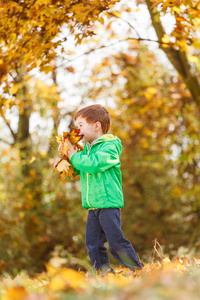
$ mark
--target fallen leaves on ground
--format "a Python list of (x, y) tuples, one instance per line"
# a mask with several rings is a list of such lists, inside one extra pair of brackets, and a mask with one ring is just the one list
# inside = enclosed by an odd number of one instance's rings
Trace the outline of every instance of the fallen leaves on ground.
[(7, 275), (1, 278), (0, 287), (0, 299), (5, 300), (33, 300), (82, 299), (123, 299), (135, 299), (139, 300), (154, 299), (199, 299), (200, 295), (200, 258), (195, 258), (189, 262), (186, 258), (178, 259), (171, 261), (168, 257), (159, 262), (153, 262), (146, 264), (143, 269), (133, 272), (128, 269), (123, 267), (115, 269), (116, 275), (111, 274), (101, 275), (97, 275), (92, 269), (87, 272), (78, 272), (69, 268), (64, 268), (58, 269), (48, 264), (46, 266), (47, 272), (39, 275), (35, 278), (31, 278), (25, 273), (20, 274), (13, 279)]

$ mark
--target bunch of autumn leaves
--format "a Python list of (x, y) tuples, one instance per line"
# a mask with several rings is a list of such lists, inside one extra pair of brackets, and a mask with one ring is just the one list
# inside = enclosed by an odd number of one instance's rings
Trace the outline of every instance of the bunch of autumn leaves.
[(63, 135), (56, 136), (56, 139), (59, 144), (59, 158), (57, 158), (53, 166), (55, 172), (59, 172), (60, 173), (60, 177), (63, 183), (65, 183), (67, 178), (72, 179), (74, 179), (76, 174), (73, 167), (70, 162), (69, 158), (66, 154), (69, 148), (69, 142), (71, 143), (73, 147), (78, 149), (78, 151), (83, 151), (83, 147), (77, 143), (82, 139), (83, 135), (80, 135), (80, 129), (74, 129), (70, 132), (63, 132)]

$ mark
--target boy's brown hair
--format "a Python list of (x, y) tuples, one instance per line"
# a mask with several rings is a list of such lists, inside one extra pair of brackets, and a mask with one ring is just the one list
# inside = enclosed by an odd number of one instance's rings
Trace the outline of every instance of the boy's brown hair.
[(110, 116), (106, 108), (99, 104), (95, 104), (97, 105), (91, 105), (84, 108), (78, 111), (75, 116), (75, 120), (79, 117), (85, 118), (88, 123), (91, 123), (100, 122), (101, 124), (102, 131), (104, 134), (108, 132), (111, 123)]

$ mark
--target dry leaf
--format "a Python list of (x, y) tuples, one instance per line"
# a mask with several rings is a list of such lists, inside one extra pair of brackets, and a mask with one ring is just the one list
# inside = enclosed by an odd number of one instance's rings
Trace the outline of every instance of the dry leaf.
[(57, 164), (56, 168), (58, 172), (63, 172), (64, 171), (68, 172), (69, 168), (69, 167), (71, 164), (66, 160), (61, 159), (61, 161)]
[(73, 180), (75, 178), (76, 174), (67, 156), (67, 152), (69, 148), (68, 144), (68, 140), (74, 147), (77, 147), (78, 151), (82, 151), (83, 147), (77, 143), (82, 139), (83, 135), (79, 135), (80, 131), (79, 129), (73, 129), (69, 132), (63, 132), (63, 135), (56, 136), (56, 139), (59, 144), (58, 148), (60, 157), (56, 159), (53, 165), (54, 168), (54, 172), (56, 172), (60, 173), (60, 177), (62, 182), (65, 183), (67, 179), (71, 179)]

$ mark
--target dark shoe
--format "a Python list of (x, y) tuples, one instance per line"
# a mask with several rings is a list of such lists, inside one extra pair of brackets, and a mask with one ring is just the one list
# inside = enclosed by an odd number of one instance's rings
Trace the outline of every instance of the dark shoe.
[(133, 270), (131, 271), (138, 270), (142, 270), (142, 269), (144, 266), (145, 265), (141, 262), (137, 262), (137, 266), (135, 266), (129, 269)]
[(107, 275), (108, 274), (114, 274), (115, 276), (115, 271), (111, 268), (113, 267), (109, 267), (105, 265), (104, 265), (100, 267), (100, 269), (102, 273), (102, 275), (103, 277)]
[(138, 262), (138, 267), (135, 268), (139, 269), (141, 269), (145, 266), (144, 265), (142, 262)]

